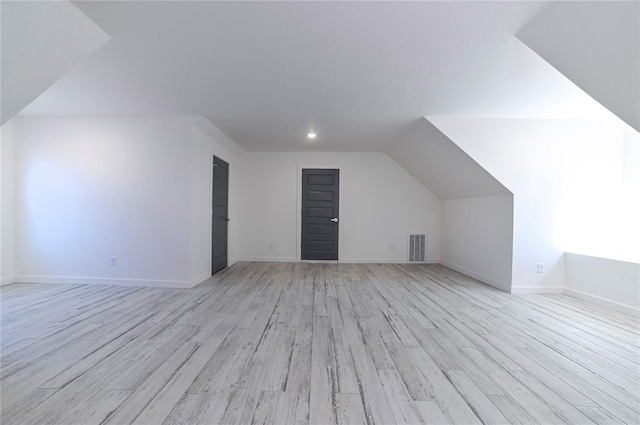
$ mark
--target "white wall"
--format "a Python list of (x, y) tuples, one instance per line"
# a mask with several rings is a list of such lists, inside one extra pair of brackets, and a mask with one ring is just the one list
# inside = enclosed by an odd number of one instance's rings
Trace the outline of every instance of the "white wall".
[[(631, 155), (636, 142), (625, 136), (627, 125), (618, 120), (515, 120), (444, 118), (429, 118), (435, 125), (514, 193), (514, 223), (513, 292), (561, 292), (564, 285), (564, 266), (563, 253), (569, 251), (627, 261), (637, 262), (640, 252), (638, 242), (640, 238), (637, 218), (640, 214), (637, 199), (640, 188), (636, 176), (638, 166), (637, 155)], [(544, 263), (545, 273), (536, 273), (536, 263)]]
[(441, 263), (446, 266), (503, 290), (510, 291), (512, 275), (513, 223), (513, 195), (508, 195), (470, 198), (442, 201), (442, 230)]
[(0, 284), (13, 283), (15, 276), (15, 165), (15, 142), (16, 136), (15, 120), (10, 120), (1, 127), (0, 132), (0, 164), (1, 162), (0, 184)]
[[(76, 118), (17, 118), (20, 135), (16, 158), (17, 221), (16, 226), (16, 271), (18, 280), (42, 282), (76, 282), (186, 287), (191, 286), (190, 241), (190, 120), (183, 118), (159, 118), (131, 119), (109, 118), (92, 119)], [(110, 266), (110, 256), (117, 256), (117, 266)]]
[(211, 217), (212, 195), (212, 159), (214, 155), (229, 163), (229, 214), (230, 220), (228, 230), (228, 264), (231, 265), (236, 262), (237, 254), (236, 241), (239, 227), (237, 202), (241, 195), (239, 191), (236, 161), (241, 152), (225, 147), (194, 124), (192, 128), (191, 151), (191, 217), (190, 221), (191, 243), (191, 275), (192, 285), (196, 285), (211, 276), (212, 222)]
[[(146, 283), (151, 282), (168, 286), (190, 286), (188, 217), (189, 213), (189, 128), (182, 119), (43, 119), (19, 118), (20, 137), (17, 162), (18, 223), (17, 230), (17, 270), (21, 281), (45, 281), (54, 280), (73, 281)], [(110, 266), (110, 256), (117, 256), (117, 266)]]
[(640, 264), (593, 257), (576, 254), (568, 253), (565, 256), (566, 282), (566, 293), (582, 299), (640, 317)]
[(428, 241), (427, 252), (429, 262), (439, 262), (440, 232), (440, 201), (386, 154), (376, 153), (356, 153), (286, 152), (282, 153), (245, 153), (237, 163), (239, 183), (238, 191), (243, 197), (237, 201), (240, 225), (238, 247), (239, 258), (247, 260), (294, 261), (299, 257), (299, 182), (300, 168), (340, 168), (340, 203), (339, 258), (340, 262), (407, 262), (407, 235), (411, 232), (426, 233)]

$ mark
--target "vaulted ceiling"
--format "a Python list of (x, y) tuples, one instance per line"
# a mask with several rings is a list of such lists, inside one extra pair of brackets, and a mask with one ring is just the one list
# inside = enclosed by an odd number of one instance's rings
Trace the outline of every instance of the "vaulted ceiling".
[(636, 130), (640, 132), (640, 1), (586, 1), (584, 2), (555, 2), (548, 5), (521, 30), (517, 34), (518, 38), (574, 83), (609, 110)]
[(69, 2), (24, 2), (2, 1), (0, 5), (0, 27), (1, 89), (0, 93), (2, 124), (21, 111), (83, 60), (106, 42), (110, 38), (97, 25)]
[[(87, 41), (83, 61), (61, 49), (46, 57), (49, 68), (57, 68), (51, 74), (60, 79), (21, 111), (26, 115), (119, 116), (201, 115), (206, 117), (246, 150), (279, 150), (388, 151), (415, 126), (415, 122), (424, 115), (445, 115), (529, 118), (544, 117), (563, 111), (582, 116), (598, 116), (598, 104), (583, 92), (513, 37), (546, 6), (539, 2), (233, 2), (80, 1), (72, 3), (96, 24), (93, 30), (69, 16), (50, 16), (74, 36), (75, 44)], [(12, 90), (4, 75), (22, 74), (37, 65), (14, 60), (31, 44), (42, 45), (42, 35), (13, 32), (16, 28), (3, 26), (3, 91)], [(7, 8), (3, 0), (3, 25), (22, 9), (49, 2), (19, 2)], [(304, 136), (312, 128), (320, 134), (314, 146), (305, 145)], [(88, 35), (91, 31), (111, 37), (103, 46), (104, 39)], [(16, 110), (5, 109), (3, 100), (3, 122)], [(10, 46), (17, 46), (18, 56), (5, 54)]]
[[(17, 114), (43, 116), (202, 116), (204, 125), (223, 139), (232, 140), (247, 151), (368, 151), (387, 152), (441, 199), (498, 194), (508, 191), (445, 135), (422, 118), (443, 116), (497, 119), (572, 119), (611, 118), (611, 111), (638, 131), (640, 127), (640, 2), (496, 2), (492, 1), (366, 2), (69, 1), (67, 1), (1, 1), (2, 28), (2, 124)], [(319, 135), (312, 144), (304, 137), (312, 129)]]

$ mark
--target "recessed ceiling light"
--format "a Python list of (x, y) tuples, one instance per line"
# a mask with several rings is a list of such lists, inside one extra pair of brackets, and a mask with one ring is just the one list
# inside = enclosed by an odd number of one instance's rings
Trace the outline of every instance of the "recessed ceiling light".
[(316, 139), (317, 135), (315, 132), (310, 132), (307, 134), (307, 138), (310, 139)]

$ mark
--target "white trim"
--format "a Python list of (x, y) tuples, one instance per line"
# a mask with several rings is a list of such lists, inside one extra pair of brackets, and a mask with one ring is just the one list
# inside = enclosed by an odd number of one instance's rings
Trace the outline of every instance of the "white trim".
[(16, 282), (16, 278), (13, 276), (8, 276), (10, 277), (5, 277), (1, 279), (0, 280), (0, 286), (7, 285), (11, 284)]
[(191, 281), (150, 280), (142, 279), (129, 279), (107, 278), (83, 277), (45, 276), (17, 276), (15, 279), (16, 282), (25, 283), (40, 283), (63, 284), (76, 284), (99, 285), (131, 286), (157, 287), (162, 288), (192, 288)]
[(314, 264), (339, 264), (337, 260), (300, 260), (301, 263)]
[(507, 283), (498, 281), (493, 278), (477, 273), (466, 268), (450, 262), (441, 259), (440, 264), (448, 268), (471, 277), (484, 283), (488, 285), (504, 291), (513, 293), (511, 286), (507, 281)]
[(370, 264), (374, 263), (385, 264), (406, 264), (408, 263), (406, 258), (344, 258), (339, 262), (346, 264)]
[(428, 258), (426, 263), (409, 263), (406, 258), (346, 258), (342, 260), (341, 259), (340, 263), (351, 264), (366, 264), (370, 263), (391, 264), (436, 264), (439, 262), (437, 258)]
[[(388, 258), (348, 258), (338, 261), (324, 261), (302, 260), (292, 257), (241, 257), (237, 262), (303, 262), (310, 263), (314, 262), (318, 263), (323, 262), (327, 263), (348, 264), (369, 264), (373, 263), (388, 264), (408, 264), (407, 260), (403, 258), (390, 259)], [(427, 264), (437, 264), (439, 260), (435, 259), (429, 259)]]
[(301, 225), (302, 203), (302, 169), (335, 169), (339, 170), (339, 210), (338, 214), (339, 222), (338, 245), (338, 262), (344, 262), (341, 256), (341, 251), (340, 247), (344, 246), (343, 241), (342, 220), (344, 208), (343, 206), (344, 178), (344, 166), (337, 165), (313, 163), (309, 164), (303, 163), (297, 163), (297, 181), (296, 186), (297, 190), (296, 195), (296, 258), (294, 261), (301, 261)]
[(565, 288), (565, 294), (569, 296), (589, 302), (601, 306), (615, 310), (635, 317), (640, 317), (640, 309), (590, 294), (572, 289)]
[(512, 286), (510, 293), (513, 294), (564, 294), (566, 289), (562, 286)]
[(239, 262), (295, 262), (301, 262), (297, 259), (292, 257), (243, 257), (237, 260)]

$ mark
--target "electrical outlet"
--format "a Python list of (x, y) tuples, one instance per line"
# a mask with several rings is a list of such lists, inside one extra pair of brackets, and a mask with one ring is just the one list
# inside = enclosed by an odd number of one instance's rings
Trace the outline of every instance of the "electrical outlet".
[(116, 266), (117, 262), (116, 264), (116, 256), (111, 256), (110, 259), (110, 265), (112, 266)]
[(542, 263), (538, 263), (537, 266), (537, 273), (543, 273), (544, 271), (544, 264)]
[(390, 245), (390, 250), (393, 251), (395, 250), (395, 246), (393, 245), (394, 244)]
[(269, 249), (272, 250), (274, 249), (274, 244), (272, 243), (269, 244)]

